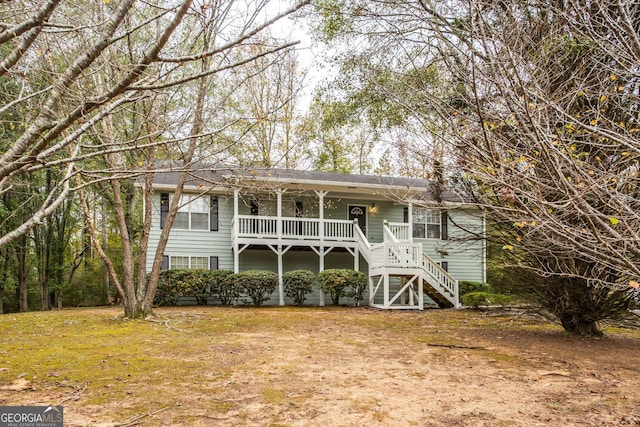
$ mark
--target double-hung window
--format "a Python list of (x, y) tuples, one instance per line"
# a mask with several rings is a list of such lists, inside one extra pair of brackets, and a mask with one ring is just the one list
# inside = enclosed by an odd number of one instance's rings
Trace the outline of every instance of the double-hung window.
[(209, 269), (209, 257), (185, 256), (170, 256), (170, 269)]
[(415, 208), (412, 212), (412, 217), (413, 237), (416, 238), (439, 239), (447, 239), (446, 232), (446, 211)]
[(174, 256), (164, 255), (163, 257), (162, 270), (173, 269), (208, 269), (215, 270), (219, 269), (219, 256), (213, 256), (206, 257), (196, 256)]
[[(181, 195), (178, 211), (174, 219), (173, 228), (178, 229), (204, 230), (219, 231), (219, 201), (218, 196), (212, 195), (208, 196), (188, 195)], [(170, 200), (173, 196), (168, 193), (160, 193), (160, 228), (163, 228), (169, 212)]]
[(182, 195), (180, 201), (180, 205), (174, 221), (173, 228), (178, 229), (205, 230), (209, 230), (209, 219), (210, 207), (207, 198), (203, 196), (189, 195)]

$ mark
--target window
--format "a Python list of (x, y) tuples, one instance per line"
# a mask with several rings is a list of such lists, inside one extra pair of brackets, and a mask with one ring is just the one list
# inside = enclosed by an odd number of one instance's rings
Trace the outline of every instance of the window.
[[(209, 196), (183, 195), (180, 200), (180, 204), (174, 220), (173, 228), (178, 229), (206, 230), (215, 231), (219, 231), (219, 203), (218, 196), (213, 195)], [(170, 193), (160, 193), (160, 227), (163, 228), (169, 211), (170, 201)]]
[(189, 267), (189, 257), (187, 256), (171, 256), (170, 259), (170, 268), (173, 269), (188, 269)]
[(170, 256), (170, 269), (209, 269), (209, 263), (210, 261), (208, 257), (204, 257), (174, 256)]
[(441, 239), (441, 220), (443, 217), (440, 210), (413, 209), (412, 213), (413, 233), (413, 238)]
[(290, 200), (283, 200), (282, 209), (282, 217), (291, 217), (300, 218), (304, 217), (304, 202), (299, 200), (288, 199)]
[(178, 229), (206, 230), (210, 230), (209, 215), (210, 209), (207, 197), (192, 195), (181, 195), (180, 204), (174, 222), (173, 228)]
[(190, 268), (193, 269), (209, 269), (209, 261), (208, 257), (191, 257), (191, 263)]
[(277, 214), (277, 200), (261, 199), (258, 203), (258, 216), (271, 216), (275, 217)]

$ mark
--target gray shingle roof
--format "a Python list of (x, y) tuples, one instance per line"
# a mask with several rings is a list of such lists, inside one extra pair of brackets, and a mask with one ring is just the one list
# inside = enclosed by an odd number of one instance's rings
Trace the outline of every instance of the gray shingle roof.
[[(189, 175), (185, 185), (189, 186), (200, 187), (220, 186), (229, 187), (235, 184), (249, 181), (266, 182), (277, 184), (297, 184), (301, 186), (322, 183), (335, 187), (342, 187), (346, 189), (361, 188), (384, 189), (415, 192), (417, 197), (426, 200), (434, 200), (434, 183), (428, 180), (412, 178), (364, 175), (286, 169), (264, 168), (256, 168), (215, 164), (195, 164), (190, 168)], [(155, 174), (154, 185), (161, 187), (168, 187), (175, 185), (182, 170), (182, 165), (175, 163), (158, 162), (159, 171)], [(468, 202), (466, 198), (449, 189), (445, 189), (441, 195), (443, 201), (462, 203)]]

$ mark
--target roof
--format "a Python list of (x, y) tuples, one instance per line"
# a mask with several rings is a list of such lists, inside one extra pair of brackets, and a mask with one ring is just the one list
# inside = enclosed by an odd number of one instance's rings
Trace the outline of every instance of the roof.
[[(185, 184), (185, 190), (206, 188), (227, 189), (235, 188), (261, 190), (276, 188), (303, 190), (324, 190), (349, 194), (367, 194), (384, 197), (394, 196), (401, 199), (435, 200), (434, 194), (436, 186), (433, 181), (414, 178), (350, 174), (316, 171), (268, 168), (259, 168), (213, 164), (194, 164), (189, 170), (189, 176)], [(179, 163), (159, 163), (159, 168), (154, 177), (154, 188), (159, 189), (170, 189), (174, 187), (183, 168)], [(468, 199), (449, 189), (444, 189), (441, 193), (441, 200), (445, 202), (468, 203)]]

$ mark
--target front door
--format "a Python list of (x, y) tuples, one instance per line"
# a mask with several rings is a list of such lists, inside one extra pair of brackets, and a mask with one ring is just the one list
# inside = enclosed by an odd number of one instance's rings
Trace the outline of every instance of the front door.
[(366, 217), (367, 207), (365, 206), (349, 205), (348, 209), (349, 211), (349, 220), (358, 219), (358, 224), (364, 235), (366, 236)]

